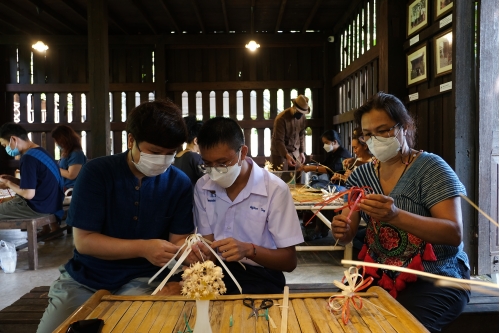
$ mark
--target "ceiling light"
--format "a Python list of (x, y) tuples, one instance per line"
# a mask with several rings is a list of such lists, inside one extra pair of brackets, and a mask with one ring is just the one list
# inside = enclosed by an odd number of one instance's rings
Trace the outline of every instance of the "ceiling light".
[(48, 46), (43, 43), (42, 41), (38, 41), (37, 43), (32, 45), (32, 48), (40, 52), (45, 51), (48, 49)]
[(256, 42), (252, 40), (247, 44), (244, 46), (249, 49), (253, 52), (254, 51), (261, 46), (259, 45), (261, 44), (256, 43)]

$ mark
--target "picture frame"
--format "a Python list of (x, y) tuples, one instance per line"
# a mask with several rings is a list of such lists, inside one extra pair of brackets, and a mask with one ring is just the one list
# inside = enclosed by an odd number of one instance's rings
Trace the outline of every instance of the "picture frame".
[(428, 76), (427, 59), (427, 44), (425, 43), (413, 51), (407, 54), (407, 86), (422, 82), (427, 80)]
[(452, 9), (453, 5), (453, 0), (435, 0), (435, 7), (436, 5), (435, 11), (436, 15), (435, 17), (436, 19), (441, 17), (448, 13)]
[(435, 77), (446, 75), (452, 71), (452, 63), (453, 57), (452, 44), (453, 36), (452, 29), (449, 29), (434, 37), (433, 42), (434, 48), (434, 73)]
[(428, 9), (428, 0), (415, 0), (407, 3), (407, 37), (408, 37), (427, 26), (429, 22), (428, 17), (429, 10)]

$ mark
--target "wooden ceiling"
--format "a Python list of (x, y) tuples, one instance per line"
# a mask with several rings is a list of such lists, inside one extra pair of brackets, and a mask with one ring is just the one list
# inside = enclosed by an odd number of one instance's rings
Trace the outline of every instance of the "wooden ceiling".
[[(109, 35), (137, 35), (188, 34), (227, 34), (231, 33), (242, 34), (269, 34), (313, 31), (323, 33), (331, 33), (354, 1), (344, 0), (108, 0)], [(0, 0), (0, 35), (87, 35), (87, 0)]]

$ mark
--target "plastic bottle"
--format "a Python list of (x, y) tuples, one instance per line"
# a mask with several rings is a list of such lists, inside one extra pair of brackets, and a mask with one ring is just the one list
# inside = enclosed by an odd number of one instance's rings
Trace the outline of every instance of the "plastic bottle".
[(14, 273), (15, 271), (17, 260), (17, 253), (14, 244), (1, 240), (0, 243), (0, 265), (4, 272), (5, 273)]

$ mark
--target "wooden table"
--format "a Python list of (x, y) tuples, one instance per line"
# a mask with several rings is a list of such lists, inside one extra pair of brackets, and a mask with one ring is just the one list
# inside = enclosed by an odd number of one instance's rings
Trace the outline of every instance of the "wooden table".
[[(394, 317), (365, 302), (360, 312), (351, 307), (351, 320), (344, 326), (339, 314), (331, 314), (326, 307), (328, 299), (333, 293), (312, 293), (290, 294), (287, 325), (287, 332), (291, 333), (370, 332), (389, 332), (393, 333), (420, 332), (429, 332), (416, 319), (384, 290), (379, 287), (370, 287), (368, 300), (398, 317)], [(78, 309), (62, 324), (53, 332), (64, 333), (72, 322), (87, 318), (101, 318), (105, 322), (102, 332), (166, 332), (170, 333), (187, 332), (184, 316), (185, 314), (191, 328), (195, 326), (196, 309), (195, 302), (182, 297), (152, 296), (112, 296), (108, 291), (100, 290)], [(277, 328), (272, 328), (269, 322), (263, 317), (247, 319), (251, 310), (243, 305), (242, 298), (249, 297), (256, 299), (271, 298), (275, 304), (283, 304), (283, 294), (274, 295), (238, 295), (222, 296), (216, 300), (210, 302), (210, 314), (212, 330), (215, 333), (224, 332), (228, 333), (281, 332), (281, 307), (276, 306), (270, 307), (269, 314)], [(231, 315), (234, 324), (230, 327)]]

